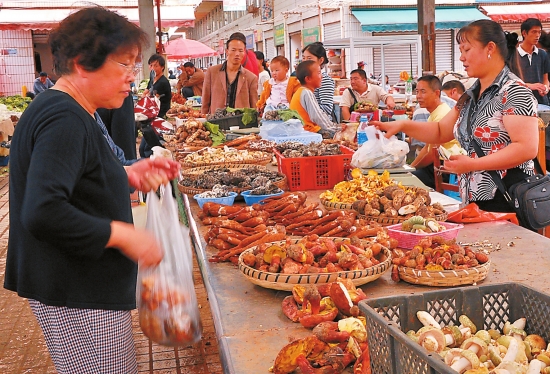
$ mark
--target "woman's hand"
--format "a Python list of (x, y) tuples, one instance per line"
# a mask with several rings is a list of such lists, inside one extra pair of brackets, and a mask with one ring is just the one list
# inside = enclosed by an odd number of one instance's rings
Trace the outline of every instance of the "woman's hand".
[(114, 247), (119, 249), (124, 255), (140, 265), (146, 267), (158, 265), (162, 259), (164, 254), (157, 241), (152, 234), (144, 230), (135, 229), (134, 225), (122, 222), (114, 221), (111, 224), (111, 236), (106, 247)]
[(148, 158), (140, 161), (126, 168), (130, 186), (135, 188), (140, 191), (145, 192), (156, 190), (159, 186), (167, 183), (178, 176), (180, 165), (178, 162), (164, 158)]
[(386, 132), (385, 137), (388, 138), (398, 133), (403, 131), (402, 129), (406, 121), (404, 120), (399, 120), (397, 121), (386, 122), (376, 121), (371, 121), (370, 120), (369, 125), (375, 126), (378, 130)]
[(468, 156), (464, 155), (452, 155), (449, 160), (444, 161), (443, 169), (448, 172), (456, 174), (462, 174), (476, 170), (475, 164), (475, 160)]

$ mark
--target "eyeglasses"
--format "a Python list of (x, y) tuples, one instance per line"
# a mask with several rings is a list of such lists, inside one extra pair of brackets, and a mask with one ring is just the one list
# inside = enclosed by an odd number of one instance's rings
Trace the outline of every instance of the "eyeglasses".
[(107, 59), (123, 67), (128, 75), (137, 75), (138, 73), (142, 68), (142, 64), (138, 64), (132, 65), (122, 63), (112, 59), (109, 58)]

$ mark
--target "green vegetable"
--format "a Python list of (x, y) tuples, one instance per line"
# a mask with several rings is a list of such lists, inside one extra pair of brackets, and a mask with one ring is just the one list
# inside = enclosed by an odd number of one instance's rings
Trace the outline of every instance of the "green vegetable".
[(204, 125), (206, 129), (210, 132), (210, 138), (211, 138), (213, 142), (212, 146), (216, 146), (221, 144), (225, 142), (225, 136), (219, 129), (219, 125), (208, 122), (205, 122)]
[(226, 111), (230, 113), (233, 112), (243, 113), (242, 121), (243, 125), (247, 126), (247, 125), (255, 122), (257, 118), (257, 110), (254, 108), (232, 108), (228, 107), (227, 106)]
[(304, 124), (304, 120), (296, 110), (288, 109), (280, 109), (279, 108), (278, 113), (280, 117), (283, 121), (287, 121), (291, 119), (299, 119)]
[(0, 104), (2, 104), (6, 106), (8, 110), (12, 111), (23, 112), (31, 101), (31, 99), (27, 97), (23, 97), (19, 95), (13, 95), (15, 96), (0, 97)]

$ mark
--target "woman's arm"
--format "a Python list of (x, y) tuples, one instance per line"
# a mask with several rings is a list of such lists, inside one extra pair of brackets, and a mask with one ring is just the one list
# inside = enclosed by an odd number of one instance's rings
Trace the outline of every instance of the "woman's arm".
[(318, 90), (318, 94), (319, 98), (318, 103), (322, 110), (330, 116), (332, 112), (334, 104), (334, 94), (335, 84), (333, 79), (326, 75), (323, 75), (321, 86)]
[(405, 132), (408, 136), (429, 144), (442, 144), (454, 139), (453, 129), (458, 117), (458, 111), (454, 107), (445, 117), (438, 122), (420, 122), (408, 120), (402, 120), (391, 122), (372, 121), (368, 123), (375, 126), (379, 129), (386, 132), (386, 138), (401, 132)]

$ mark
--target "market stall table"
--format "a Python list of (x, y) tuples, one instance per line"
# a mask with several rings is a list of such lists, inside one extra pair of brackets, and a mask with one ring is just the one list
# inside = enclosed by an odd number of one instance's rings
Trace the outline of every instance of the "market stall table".
[[(243, 275), (233, 263), (213, 263), (208, 261), (218, 250), (206, 246), (203, 236), (208, 227), (203, 226), (197, 216), (199, 209), (197, 203), (188, 199), (190, 210), (195, 221), (191, 222), (193, 239), (199, 264), (208, 294), (219, 344), (222, 363), (225, 373), (252, 374), (267, 373), (281, 348), (291, 340), (308, 336), (311, 332), (297, 323), (293, 323), (282, 313), (281, 302), (289, 292), (266, 289), (252, 284)], [(550, 239), (507, 222), (467, 224), (459, 234), (458, 240), (464, 242), (484, 242), (490, 251), (491, 265), (488, 276), (481, 284), (491, 284), (505, 282), (519, 282), (544, 291), (543, 285), (550, 283), (550, 257), (544, 253), (550, 246)], [(406, 294), (421, 293), (437, 289), (436, 287), (417, 286), (403, 282), (394, 283), (387, 272), (377, 280), (361, 287), (369, 298)], [(308, 201), (317, 201), (320, 191), (308, 191)]]

